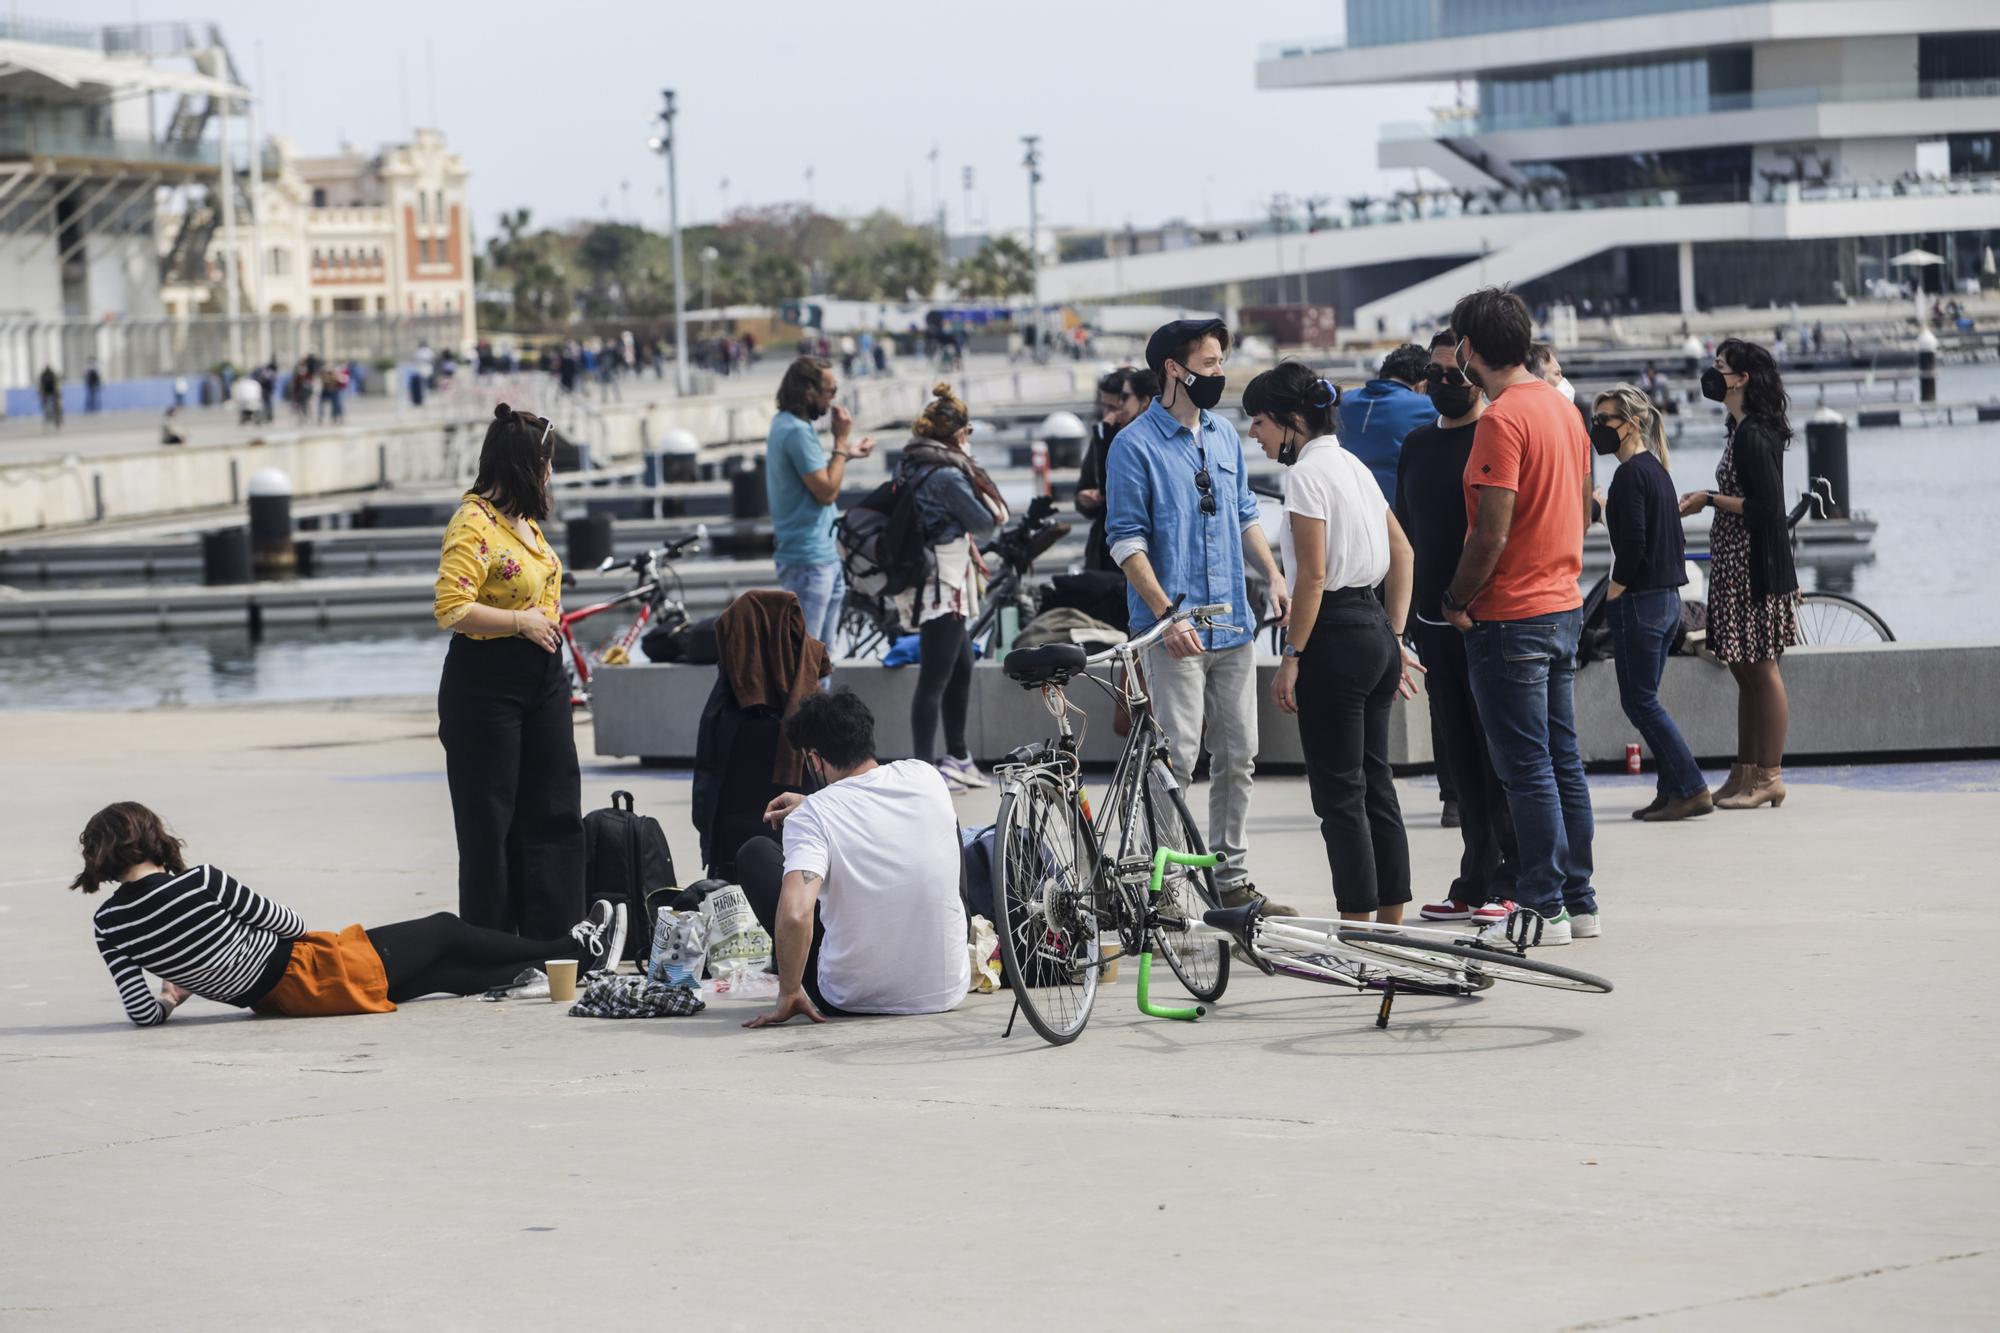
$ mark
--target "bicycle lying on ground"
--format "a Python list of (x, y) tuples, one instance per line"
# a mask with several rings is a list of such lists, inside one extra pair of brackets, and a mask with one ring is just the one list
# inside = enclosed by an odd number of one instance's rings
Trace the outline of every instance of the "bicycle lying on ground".
[(1523, 949), (1487, 943), (1463, 933), (1432, 928), (1316, 918), (1263, 916), (1261, 902), (1205, 912), (1204, 923), (1233, 937), (1255, 964), (1267, 973), (1381, 993), (1375, 1026), (1386, 1027), (1397, 994), (1465, 996), (1483, 991), (1499, 980), (1596, 993), (1609, 993), (1612, 983), (1592, 974), (1526, 957)]
[(588, 706), (594, 671), (591, 659), (578, 640), (574, 629), (579, 623), (625, 606), (638, 605), (634, 619), (596, 657), (596, 667), (629, 664), (634, 647), (649, 628), (657, 625), (672, 629), (689, 623), (683, 600), (685, 590), (671, 562), (698, 549), (707, 537), (703, 526), (693, 534), (626, 558), (608, 557), (597, 567), (601, 574), (624, 568), (632, 570), (638, 581), (633, 588), (609, 600), (565, 613), (559, 620), (559, 633), (574, 706)]

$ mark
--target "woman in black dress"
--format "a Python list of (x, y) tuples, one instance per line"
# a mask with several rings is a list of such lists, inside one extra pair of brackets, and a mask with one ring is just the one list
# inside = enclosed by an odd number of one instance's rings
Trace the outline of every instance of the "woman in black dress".
[(1738, 751), (1728, 781), (1715, 794), (1716, 808), (1743, 809), (1782, 805), (1786, 795), (1781, 762), (1788, 723), (1788, 701), (1779, 666), (1783, 650), (1798, 643), (1796, 609), (1798, 584), (1786, 519), (1783, 458), (1793, 433), (1787, 419), (1789, 402), (1772, 355), (1762, 347), (1733, 337), (1718, 345), (1713, 365), (1701, 375), (1703, 396), (1724, 404), (1729, 416), (1726, 442), (1713, 489), (1683, 495), (1680, 510), (1684, 516), (1713, 507), (1707, 643), (1717, 658), (1729, 666), (1739, 688)]

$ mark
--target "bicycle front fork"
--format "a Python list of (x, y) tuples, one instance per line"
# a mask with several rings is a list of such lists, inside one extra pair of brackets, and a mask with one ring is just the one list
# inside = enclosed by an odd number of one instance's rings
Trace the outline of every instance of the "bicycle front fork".
[(1150, 1000), (1151, 947), (1153, 905), (1162, 889), (1165, 870), (1168, 863), (1199, 868), (1214, 867), (1220, 858), (1213, 854), (1193, 854), (1180, 852), (1163, 846), (1155, 850), (1147, 900), (1147, 921), (1144, 925), (1137, 983), (1137, 1005), (1141, 1013), (1154, 1017), (1192, 1022), (1206, 1013), (1204, 1006), (1169, 1006), (1156, 1004)]

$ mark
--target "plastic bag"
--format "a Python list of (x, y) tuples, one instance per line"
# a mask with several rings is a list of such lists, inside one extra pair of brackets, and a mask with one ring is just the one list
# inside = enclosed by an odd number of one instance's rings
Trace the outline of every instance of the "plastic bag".
[(714, 891), (701, 903), (701, 913), (708, 923), (707, 960), (710, 973), (719, 977), (727, 968), (738, 967), (761, 973), (770, 967), (774, 951), (771, 937), (758, 923), (740, 886), (728, 885)]
[(647, 975), (652, 982), (673, 986), (697, 987), (707, 958), (710, 924), (699, 910), (679, 911), (669, 907), (660, 907), (657, 911)]
[(702, 994), (707, 997), (756, 998), (775, 998), (780, 992), (780, 980), (776, 974), (759, 968), (752, 968), (740, 963), (725, 962), (713, 971), (711, 979), (702, 985)]
[(971, 967), (969, 993), (992, 993), (998, 989), (1001, 973), (997, 933), (993, 925), (984, 916), (975, 914), (970, 919), (970, 940), (968, 947)]

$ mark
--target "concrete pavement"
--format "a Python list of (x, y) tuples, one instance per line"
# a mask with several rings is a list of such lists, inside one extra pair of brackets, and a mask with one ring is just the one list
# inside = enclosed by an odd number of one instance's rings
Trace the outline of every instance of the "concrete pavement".
[[(954, 1014), (742, 1032), (749, 1005), (721, 1001), (696, 1018), (639, 1024), (576, 1020), (549, 1004), (418, 1001), (394, 1016), (282, 1022), (195, 1001), (162, 1030), (131, 1030), (89, 937), (90, 902), (64, 892), (82, 819), (113, 798), (151, 802), (209, 859), (325, 927), (386, 921), (454, 905), (449, 804), (428, 704), (0, 716), (0, 834), (10, 854), (0, 884), (0, 1327), (532, 1328), (548, 1316), (723, 1328), (1302, 1327), (1441, 1329), (1979, 1329), (2000, 1324), (2000, 1159), (1987, 959), (2000, 934), (1991, 910), (2000, 763), (1797, 771), (1784, 809), (1641, 827), (1624, 816), (1651, 793), (1624, 777), (1596, 781), (1605, 937), (1554, 953), (1617, 982), (1606, 997), (1506, 987), (1472, 1000), (1402, 999), (1389, 1031), (1374, 1030), (1370, 998), (1238, 972), (1216, 1013), (1192, 1026), (1139, 1018), (1129, 969), (1077, 1044), (1047, 1049), (1022, 1025), (1004, 1042), (1005, 999), (974, 996)], [(1302, 781), (1261, 782), (1253, 811), (1252, 864), (1268, 891), (1312, 913), (1333, 908)], [(696, 870), (684, 775), (586, 762), (586, 806), (627, 785), (665, 824), (687, 880)], [(1434, 788), (1402, 783), (1420, 894), (1444, 887), (1457, 835), (1437, 828)], [(966, 823), (990, 819), (991, 793), (960, 798)]]

